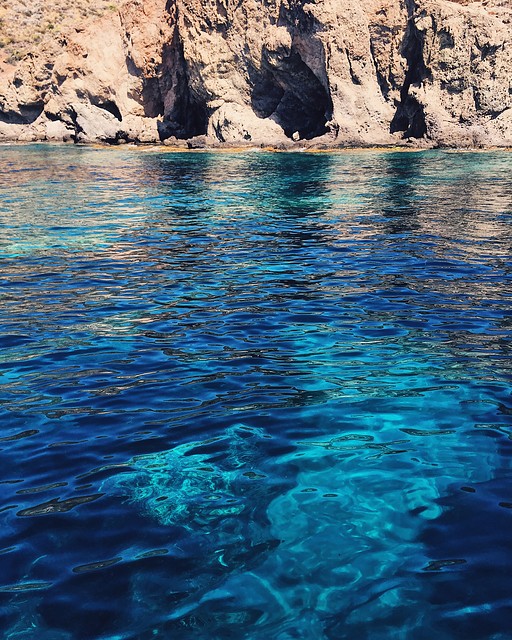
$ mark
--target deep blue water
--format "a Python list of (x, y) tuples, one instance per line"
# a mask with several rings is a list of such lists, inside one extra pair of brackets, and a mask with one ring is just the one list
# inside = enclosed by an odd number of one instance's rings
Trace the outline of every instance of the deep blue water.
[(173, 153), (131, 149), (36, 146), (0, 146), (0, 629), (5, 640), (135, 639), (362, 640), (509, 640), (512, 609), (512, 360), (512, 154), (505, 152), (347, 152), (335, 154)]

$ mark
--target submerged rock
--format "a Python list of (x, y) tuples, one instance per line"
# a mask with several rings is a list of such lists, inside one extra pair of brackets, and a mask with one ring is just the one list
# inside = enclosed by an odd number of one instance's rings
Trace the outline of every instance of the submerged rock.
[(220, 637), (227, 628), (233, 633), (251, 624), (251, 638), (349, 638), (362, 633), (378, 633), (380, 638), (396, 638), (396, 627), (403, 629), (403, 637), (419, 637), (428, 626), (426, 614), (428, 590), (420, 577), (437, 558), (430, 557), (423, 535), (444, 513), (440, 498), (449, 494), (460, 477), (460, 485), (489, 482), (497, 453), (493, 439), (483, 439), (477, 452), (462, 446), (457, 430), (414, 429), (405, 439), (386, 441), (384, 431), (336, 435), (328, 440), (297, 442), (295, 451), (268, 458), (270, 437), (263, 431), (238, 425), (209, 440), (179, 446), (172, 450), (133, 459), (129, 471), (106, 481), (101, 491), (122, 496), (161, 526), (180, 526), (186, 534), (183, 550), (201, 557), (201, 570), (188, 579), (195, 585), (168, 615), (165, 631), (179, 635), (185, 628), (197, 638)]
[(265, 510), (270, 495), (265, 480), (264, 463), (265, 449), (263, 443), (269, 436), (260, 430), (238, 425), (227, 430), (222, 435), (198, 442), (180, 445), (171, 450), (136, 457), (129, 464), (128, 470), (106, 481), (103, 486), (108, 493), (124, 495), (145, 514), (162, 525), (183, 528), (185, 534), (203, 540), (204, 536), (208, 536), (208, 548), (228, 549), (229, 545), (247, 544), (251, 546), (261, 542), (266, 523)]

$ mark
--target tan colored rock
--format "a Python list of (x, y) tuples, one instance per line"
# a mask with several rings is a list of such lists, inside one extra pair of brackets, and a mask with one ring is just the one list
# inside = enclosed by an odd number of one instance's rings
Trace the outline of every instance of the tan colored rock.
[(281, 127), (269, 118), (262, 119), (257, 116), (250, 107), (232, 103), (224, 103), (217, 109), (213, 113), (209, 120), (207, 136), (210, 140), (236, 144), (241, 142), (255, 144), (267, 144), (270, 140), (274, 144), (280, 144), (287, 140)]
[(420, 0), (409, 24), (404, 41), (404, 52), (409, 61), (409, 76), (406, 80), (404, 95), (394, 123), (402, 130), (423, 129), (423, 134), (443, 145), (453, 146), (508, 145), (512, 143), (511, 133), (505, 119), (495, 124), (496, 119), (512, 106), (512, 41), (510, 27), (512, 8), (499, 0), (491, 0), (485, 4), (471, 3), (466, 6), (453, 2), (440, 2), (436, 0)]
[[(192, 138), (199, 144), (297, 144), (329, 146), (348, 145), (391, 145), (415, 138), (425, 145), (466, 146), (512, 145), (512, 64), (511, 31), (512, 9), (509, 0), (451, 2), (447, 0), (315, 0), (125, 0), (115, 12), (104, 0), (77, 0), (85, 17), (75, 22), (68, 4), (55, 14), (64, 16), (52, 40), (48, 33), (18, 60), (0, 58), (0, 139), (67, 139), (71, 134), (77, 142), (117, 142), (129, 140), (145, 143)], [(34, 0), (35, 11), (50, 11), (41, 0)]]
[(56, 121), (47, 120), (45, 124), (45, 139), (48, 140), (68, 142), (74, 140), (74, 129), (69, 127), (63, 122), (58, 120)]

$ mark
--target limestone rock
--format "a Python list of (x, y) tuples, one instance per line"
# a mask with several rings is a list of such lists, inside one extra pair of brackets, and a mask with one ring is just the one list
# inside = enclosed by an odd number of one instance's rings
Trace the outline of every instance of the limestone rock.
[(512, 145), (511, 131), (506, 121), (506, 116), (496, 123), (496, 119), (512, 107), (512, 41), (510, 27), (512, 8), (499, 0), (490, 1), (485, 4), (473, 3), (463, 6), (454, 2), (441, 2), (433, 0), (421, 0), (411, 17), (404, 41), (404, 53), (409, 62), (408, 72), (402, 93), (402, 102), (397, 112), (395, 123), (397, 129), (409, 131), (414, 135), (424, 135), (442, 144), (472, 146), (476, 136), (483, 145)]
[(256, 115), (249, 106), (243, 106), (232, 103), (225, 103), (215, 110), (209, 120), (208, 131), (208, 137), (211, 139), (234, 144), (239, 143), (265, 144), (271, 141), (275, 144), (283, 143), (287, 139), (281, 127), (269, 118), (261, 118)]
[[(90, 13), (76, 22), (69, 16), (56, 26), (54, 35), (25, 44), (22, 56), (1, 34), (16, 16), (16, 2), (6, 7), (0, 29), (0, 101), (0, 139), (48, 139), (114, 143), (126, 141), (150, 143), (191, 139), (209, 145), (268, 144), (279, 146), (391, 145), (417, 140), (419, 145), (470, 146), (512, 145), (512, 8), (509, 0), (466, 1), (430, 0), (264, 0), (123, 0), (114, 12), (105, 0), (89, 0)], [(33, 0), (38, 12), (51, 5)]]

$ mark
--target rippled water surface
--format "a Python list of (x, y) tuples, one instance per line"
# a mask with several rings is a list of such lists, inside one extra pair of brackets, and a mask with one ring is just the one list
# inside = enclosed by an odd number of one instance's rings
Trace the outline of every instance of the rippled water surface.
[(136, 639), (369, 640), (510, 639), (512, 555), (512, 400), (511, 396), (512, 270), (512, 157), (511, 153), (349, 152), (336, 154), (188, 153), (44, 146), (0, 147), (0, 537), (0, 627), (6, 640)]

